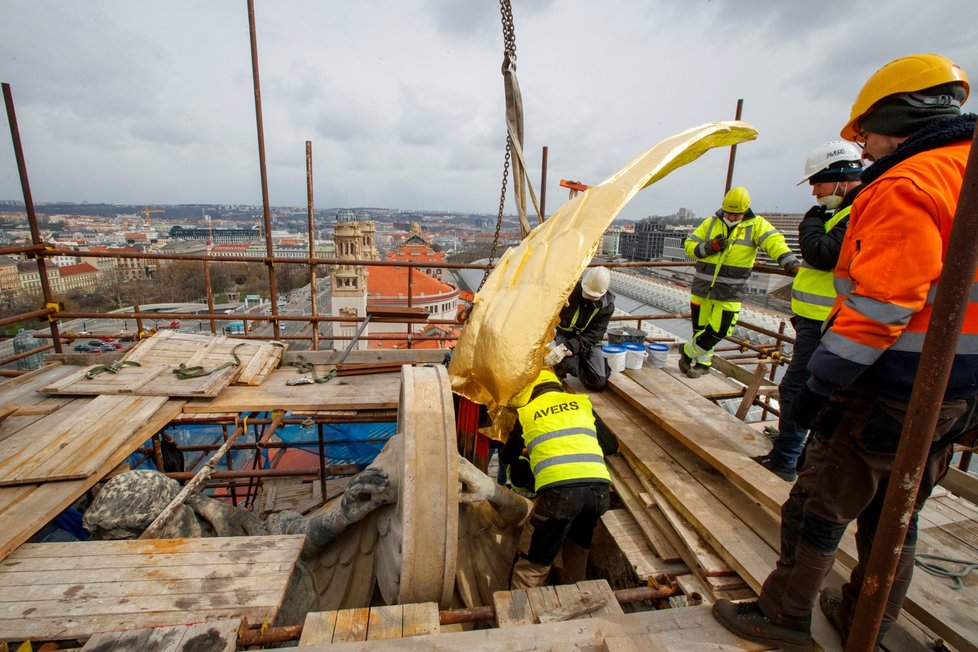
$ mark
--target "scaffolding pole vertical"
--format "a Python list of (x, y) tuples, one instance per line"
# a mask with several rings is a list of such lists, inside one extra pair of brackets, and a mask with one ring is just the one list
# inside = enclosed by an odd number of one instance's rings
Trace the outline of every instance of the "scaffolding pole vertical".
[(542, 219), (546, 220), (546, 200), (547, 184), (548, 156), (549, 150), (548, 146), (543, 146), (542, 151), (540, 199), (540, 214)]
[(315, 319), (318, 315), (317, 296), (317, 282), (316, 271), (314, 262), (315, 256), (314, 207), (314, 195), (312, 149), (312, 141), (306, 141), (305, 146), (307, 182), (307, 211), (309, 251), (310, 306), (311, 316), (310, 325), (312, 330), (311, 337), (311, 350), (318, 350), (319, 338), (319, 322)]
[[(15, 156), (22, 189), (27, 216), (33, 245), (37, 246), (42, 244), (27, 171), (26, 163), (19, 131), (11, 89), (9, 83), (2, 83), (2, 89)], [(54, 303), (51, 288), (46, 269), (46, 262), (42, 253), (38, 253), (36, 260), (45, 308), (51, 308), (50, 304)], [(55, 352), (59, 354), (63, 352), (57, 319), (50, 313), (48, 317), (50, 331)]]
[[(734, 169), (737, 145), (732, 145), (730, 148), (727, 173), (724, 193), (728, 192), (731, 189)], [(742, 117), (743, 99), (738, 99), (737, 102), (735, 114), (735, 120), (739, 121)]]
[(325, 505), (327, 501), (326, 470), (325, 457), (324, 427), (322, 421), (317, 424), (319, 456), (319, 479), (321, 491), (321, 496), (322, 504)]
[(247, 0), (248, 11), (255, 106), (263, 212), (263, 220), (267, 259), (266, 263), (269, 279), (269, 287), (274, 338), (280, 338), (280, 327), (278, 305), (278, 296), (273, 258), (274, 250), (271, 232), (271, 221), (263, 125), (263, 120), (257, 42), (254, 0)]

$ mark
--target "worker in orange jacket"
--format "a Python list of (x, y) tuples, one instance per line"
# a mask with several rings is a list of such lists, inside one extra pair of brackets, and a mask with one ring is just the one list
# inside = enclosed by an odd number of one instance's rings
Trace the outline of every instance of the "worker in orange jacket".
[[(847, 525), (856, 519), (859, 560), (843, 590), (822, 590), (819, 607), (846, 639), (879, 520), (929, 322), (976, 123), (976, 115), (959, 113), (970, 89), (964, 70), (942, 55), (920, 54), (893, 60), (870, 77), (856, 99), (841, 137), (864, 146), (864, 157), (874, 162), (861, 176), (864, 188), (853, 203), (835, 274), (836, 300), (809, 365), (811, 377), (793, 402), (792, 418), (811, 432), (798, 478), (781, 512), (781, 551), (776, 567), (764, 582), (759, 600), (737, 604), (723, 599), (714, 604), (714, 614), (726, 628), (746, 639), (794, 650), (811, 650), (810, 623), (815, 601)], [(932, 441), (931, 453), (921, 470), (921, 483), (877, 641), (898, 616), (914, 569), (918, 511), (949, 465), (954, 438), (971, 426), (978, 387), (978, 301), (973, 297), (963, 326), (935, 432), (915, 433)]]

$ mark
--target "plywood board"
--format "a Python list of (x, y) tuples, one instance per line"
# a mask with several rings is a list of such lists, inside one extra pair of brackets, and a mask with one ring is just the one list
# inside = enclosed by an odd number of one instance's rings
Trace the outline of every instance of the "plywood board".
[(145, 362), (138, 366), (122, 366), (115, 373), (104, 371), (89, 378), (87, 374), (97, 372), (101, 365), (97, 365), (81, 368), (73, 374), (43, 388), (43, 392), (56, 395), (95, 395), (126, 394), (147, 396), (198, 397), (213, 397), (230, 384), (239, 371), (236, 367), (229, 367), (218, 370), (208, 375), (190, 378), (180, 378), (172, 372), (176, 367), (157, 362)]
[[(181, 625), (205, 619), (246, 617), (250, 622), (274, 621), (305, 536), (283, 536), (76, 542), (68, 544), (27, 544), (0, 563), (0, 577), (7, 586), (0, 594), (0, 640), (59, 640), (85, 638), (100, 632), (122, 629)], [(174, 574), (185, 573), (192, 575), (195, 568), (200, 569), (197, 577), (175, 579)]]
[(294, 369), (280, 369), (272, 372), (261, 386), (229, 386), (212, 400), (196, 400), (186, 404), (185, 413), (209, 413), (259, 411), (274, 409), (297, 411), (390, 409), (399, 406), (400, 373), (391, 373), (333, 378), (326, 383), (292, 386), (286, 385), (287, 381), (298, 377)]
[(107, 473), (114, 469), (142, 444), (179, 414), (185, 402), (181, 401), (169, 400), (125, 441), (116, 447), (95, 472), (83, 479), (47, 483), (0, 487), (0, 559), (4, 558), (66, 508), (72, 504)]
[(144, 425), (168, 400), (164, 397), (112, 396), (98, 396), (92, 399), (78, 399), (47, 416), (0, 441), (0, 486), (85, 478), (94, 473), (117, 448)]

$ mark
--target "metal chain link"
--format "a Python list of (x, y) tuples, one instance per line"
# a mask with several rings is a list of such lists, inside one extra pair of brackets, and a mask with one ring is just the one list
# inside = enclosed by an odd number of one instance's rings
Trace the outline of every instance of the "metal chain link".
[[(489, 276), (494, 263), (499, 242), (504, 210), (512, 148), (512, 140), (507, 134), (500, 198), (494, 236), (485, 273), (476, 292), (481, 290)], [(515, 29), (510, 2), (509, 0), (500, 0), (500, 7), (504, 45), (504, 55), (502, 69), (504, 74), (510, 65), (515, 65), (516, 55)]]

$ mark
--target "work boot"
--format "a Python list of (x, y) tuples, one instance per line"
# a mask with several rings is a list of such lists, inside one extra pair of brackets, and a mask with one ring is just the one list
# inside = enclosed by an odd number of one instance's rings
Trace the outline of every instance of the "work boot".
[(561, 584), (574, 584), (586, 580), (586, 570), (589, 553), (589, 549), (583, 548), (568, 538), (564, 543), (562, 550), (563, 569), (561, 579)]
[(773, 460), (770, 454), (756, 456), (750, 458), (782, 479), (788, 482), (794, 482), (797, 478), (797, 472), (795, 468), (785, 467), (776, 464)]
[(822, 612), (840, 635), (844, 646), (847, 639), (848, 631), (844, 626), (841, 613), (842, 593), (838, 588), (827, 587), (822, 590), (819, 600), (819, 605)]
[(756, 600), (738, 603), (725, 599), (720, 599), (713, 606), (712, 611), (716, 619), (728, 630), (738, 636), (750, 641), (776, 646), (787, 652), (811, 652), (813, 648), (813, 640), (809, 632), (786, 627), (775, 623), (764, 614)]
[(534, 563), (521, 556), (515, 564), (512, 572), (510, 588), (514, 590), (532, 588), (543, 586), (547, 584), (551, 565)]
[(685, 347), (680, 345), (679, 350), (680, 357), (679, 362), (679, 367), (680, 371), (684, 374), (688, 374), (693, 366), (693, 360), (685, 351)]

